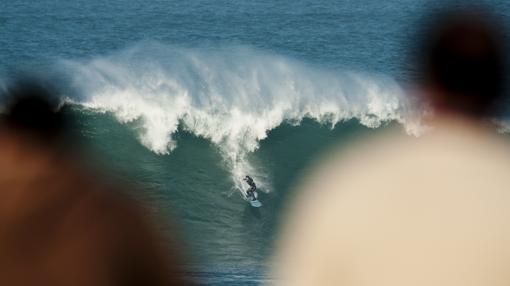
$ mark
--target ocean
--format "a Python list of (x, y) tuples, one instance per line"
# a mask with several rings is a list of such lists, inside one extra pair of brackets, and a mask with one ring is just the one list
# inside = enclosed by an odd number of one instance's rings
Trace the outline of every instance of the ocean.
[[(291, 201), (298, 180), (329, 147), (339, 148), (363, 136), (370, 136), (387, 128), (397, 128), (411, 136), (419, 135), (421, 127), (412, 111), (412, 98), (406, 90), (414, 72), (407, 62), (419, 21), (425, 11), (443, 8), (445, 1), (403, 0), (376, 1), (290, 0), (275, 1), (135, 0), (98, 1), (94, 0), (0, 0), (0, 89), (12, 77), (28, 73), (51, 81), (66, 98), (79, 127), (80, 138), (96, 157), (98, 162), (120, 181), (142, 186), (137, 194), (158, 216), (179, 226), (189, 259), (186, 276), (203, 284), (214, 285), (258, 285), (268, 281), (267, 270), (284, 211)], [(260, 189), (260, 201), (265, 205), (257, 210), (244, 201), (240, 190), (248, 188), (241, 179), (246, 175), (252, 176)], [(509, 1), (489, 1), (495, 12), (508, 19), (510, 7)]]

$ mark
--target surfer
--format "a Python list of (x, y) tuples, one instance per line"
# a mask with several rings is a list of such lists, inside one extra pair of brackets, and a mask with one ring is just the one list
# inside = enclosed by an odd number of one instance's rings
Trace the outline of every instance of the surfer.
[(251, 197), (253, 201), (257, 199), (256, 189), (256, 185), (254, 181), (250, 176), (246, 175), (243, 180), (247, 182), (247, 183), (250, 187), (247, 191), (247, 197)]

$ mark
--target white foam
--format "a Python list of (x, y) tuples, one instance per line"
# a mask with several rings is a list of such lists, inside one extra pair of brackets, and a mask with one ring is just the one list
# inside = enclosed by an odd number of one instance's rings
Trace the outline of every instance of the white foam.
[(144, 43), (113, 55), (101, 57), (88, 61), (67, 61), (63, 64), (72, 76), (74, 86), (82, 95), (81, 104), (99, 111), (112, 112), (120, 122), (128, 122), (140, 118), (143, 127), (139, 135), (142, 145), (159, 154), (166, 154), (178, 146), (171, 136), (179, 126), (196, 135), (208, 139), (218, 147), (231, 173), (235, 186), (239, 188), (242, 184), (241, 178), (248, 174), (254, 176), (257, 182), (264, 184), (264, 176), (246, 160), (248, 154), (256, 150), (269, 131), (285, 122), (300, 122), (304, 117), (333, 124), (343, 120), (358, 119), (361, 124), (374, 128), (387, 121), (395, 121), (405, 124), (408, 132), (415, 133), (418, 125), (406, 124), (402, 89), (388, 77), (348, 72), (343, 72), (320, 69), (288, 58), (244, 47), (230, 47), (210, 50), (186, 49), (154, 43)]

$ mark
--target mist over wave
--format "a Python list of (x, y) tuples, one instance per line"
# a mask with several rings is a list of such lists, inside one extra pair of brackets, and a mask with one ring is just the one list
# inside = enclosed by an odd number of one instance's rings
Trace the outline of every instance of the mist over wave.
[(344, 120), (356, 119), (365, 126), (376, 128), (385, 122), (396, 121), (403, 124), (409, 133), (417, 132), (416, 125), (407, 119), (407, 106), (401, 89), (391, 78), (360, 73), (326, 70), (285, 57), (246, 47), (228, 47), (209, 49), (189, 49), (155, 43), (145, 42), (114, 54), (87, 60), (67, 60), (62, 62), (60, 68), (70, 75), (73, 90), (80, 96), (70, 100), (100, 112), (112, 112), (120, 122), (124, 123), (139, 119), (142, 125), (138, 135), (142, 144), (156, 153), (163, 154), (171, 152), (177, 145), (171, 136), (180, 128), (211, 141), (218, 149), (231, 173), (235, 187), (242, 190), (242, 177), (248, 173), (267, 191), (269, 186), (263, 171), (249, 162), (247, 155), (256, 150), (269, 131), (286, 122), (297, 125), (304, 118), (310, 118), (322, 123), (334, 125)]

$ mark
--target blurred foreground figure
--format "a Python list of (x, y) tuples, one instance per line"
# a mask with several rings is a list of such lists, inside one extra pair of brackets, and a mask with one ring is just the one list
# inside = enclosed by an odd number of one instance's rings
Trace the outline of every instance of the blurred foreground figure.
[(5, 110), (1, 113), (0, 130), (0, 285), (70, 285), (83, 286), (146, 285), (183, 285), (176, 273), (176, 262), (171, 259), (162, 239), (148, 220), (147, 214), (133, 202), (125, 198), (118, 188), (81, 168), (76, 161), (80, 156), (71, 156), (71, 151), (63, 149), (66, 144), (73, 144), (66, 137), (68, 121), (58, 109), (58, 102), (44, 90), (29, 84), (22, 84), (9, 90)]
[(497, 137), (483, 118), (491, 116), (503, 94), (506, 60), (503, 53), (502, 27), (496, 27), (490, 15), (479, 16), (474, 11), (448, 12), (436, 19), (422, 40), (424, 44), (420, 64), (423, 73), (421, 87), (424, 95), (435, 111), (435, 117), (428, 123), (435, 129), (418, 139), (395, 134), (387, 134), (374, 141), (357, 143), (355, 147), (329, 156), (304, 182), (301, 195), (288, 217), (276, 257), (274, 274), (275, 284), (282, 285), (402, 286), (417, 285), (481, 286), (510, 284), (510, 162), (510, 146)]

